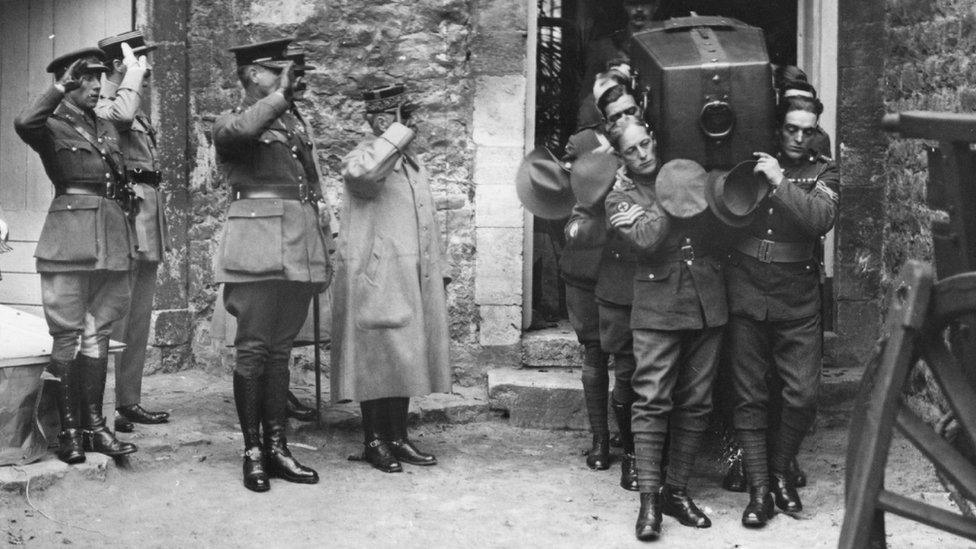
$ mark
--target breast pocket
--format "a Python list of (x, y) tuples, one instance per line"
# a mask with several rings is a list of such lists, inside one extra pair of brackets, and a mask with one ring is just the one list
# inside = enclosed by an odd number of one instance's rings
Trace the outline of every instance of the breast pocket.
[(377, 236), (370, 254), (367, 258), (362, 272), (357, 278), (354, 297), (355, 314), (357, 326), (365, 330), (399, 328), (408, 324), (419, 302), (419, 283), (416, 279), (416, 268), (412, 274), (407, 268), (401, 268), (401, 259), (391, 242), (382, 237)]
[(56, 142), (55, 147), (60, 165), (64, 167), (63, 171), (68, 181), (79, 180), (104, 180), (106, 167), (101, 157), (101, 152), (95, 149), (89, 142), (82, 140), (64, 140)]
[(232, 203), (228, 215), (227, 224), (221, 255), (223, 268), (229, 271), (236, 271), (255, 274), (284, 271), (282, 229), (284, 213), (283, 203), (279, 200), (257, 200), (240, 200)]
[(53, 201), (48, 211), (35, 252), (35, 257), (42, 260), (72, 262), (95, 262), (97, 258), (98, 209), (101, 199), (95, 196), (63, 195)]

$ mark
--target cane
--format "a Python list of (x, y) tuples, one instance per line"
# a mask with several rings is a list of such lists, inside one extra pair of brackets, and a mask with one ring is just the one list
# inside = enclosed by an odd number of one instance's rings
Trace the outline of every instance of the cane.
[(320, 344), (320, 301), (319, 294), (316, 293), (313, 297), (313, 326), (314, 334), (313, 338), (314, 346), (315, 385), (316, 393), (316, 426), (321, 429), (321, 367)]

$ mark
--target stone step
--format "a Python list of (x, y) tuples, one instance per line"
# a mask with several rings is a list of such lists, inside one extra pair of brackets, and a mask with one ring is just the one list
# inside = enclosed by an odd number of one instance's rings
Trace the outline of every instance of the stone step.
[(114, 461), (108, 456), (98, 453), (88, 452), (84, 463), (73, 465), (69, 465), (56, 458), (53, 454), (49, 454), (39, 461), (23, 466), (12, 466), (0, 467), (0, 491), (21, 494), (35, 493), (43, 490), (57, 483), (69, 475), (77, 475), (90, 480), (105, 481), (107, 469), (115, 466)]
[(583, 348), (579, 343), (574, 331), (567, 320), (563, 320), (553, 327), (524, 333), (521, 340), (522, 348), (521, 362), (523, 367), (530, 368), (582, 368)]
[[(504, 414), (512, 425), (520, 427), (552, 429), (588, 430), (588, 424), (579, 370), (563, 369), (496, 368), (488, 371), (488, 404), (492, 410)], [(849, 421), (853, 400), (858, 388), (861, 372), (860, 368), (828, 368), (823, 373), (819, 403), (818, 426), (833, 426), (842, 425)]]

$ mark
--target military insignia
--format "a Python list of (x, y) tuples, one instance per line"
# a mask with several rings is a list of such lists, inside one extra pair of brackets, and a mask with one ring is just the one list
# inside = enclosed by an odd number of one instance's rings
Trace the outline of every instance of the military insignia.
[(625, 212), (630, 208), (630, 204), (625, 202), (622, 202), (617, 205), (617, 211), (620, 212)]
[(837, 193), (824, 183), (822, 181), (818, 181), (815, 187), (815, 190), (824, 195), (828, 197), (831, 201), (836, 202), (840, 199)]

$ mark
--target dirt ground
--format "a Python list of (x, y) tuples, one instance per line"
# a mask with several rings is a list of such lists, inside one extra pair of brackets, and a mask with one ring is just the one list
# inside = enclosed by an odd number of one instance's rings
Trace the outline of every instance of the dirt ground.
[[(257, 495), (241, 487), (241, 438), (237, 432), (229, 380), (191, 374), (147, 377), (148, 405), (172, 410), (173, 422), (166, 426), (141, 426), (136, 434), (122, 436), (141, 445), (141, 451), (109, 470), (104, 483), (71, 475), (43, 491), (0, 495), (0, 542), (11, 546), (196, 547), (623, 547), (639, 545), (632, 533), (638, 506), (637, 495), (618, 488), (619, 465), (601, 473), (587, 469), (580, 452), (588, 443), (587, 434), (512, 428), (501, 420), (459, 425), (423, 425), (412, 430), (415, 442), (439, 456), (439, 466), (427, 468), (405, 466), (404, 474), (384, 474), (346, 458), (362, 447), (358, 431), (335, 429), (304, 429), (291, 436), (292, 450), (302, 462), (317, 469), (322, 481), (313, 487), (272, 480), (272, 491)], [(713, 522), (711, 529), (694, 531), (665, 516), (660, 546), (693, 548), (834, 547), (842, 520), (843, 464), (847, 435), (844, 427), (820, 429), (808, 440), (800, 459), (812, 483), (801, 491), (806, 510), (800, 520), (778, 514), (766, 529), (753, 532), (738, 523), (746, 496), (721, 490), (721, 467), (714, 448), (702, 455), (691, 491)], [(947, 498), (924, 459), (904, 441), (897, 441), (888, 466), (888, 486), (897, 492), (948, 506)], [(889, 547), (976, 547), (971, 542), (889, 516)]]

